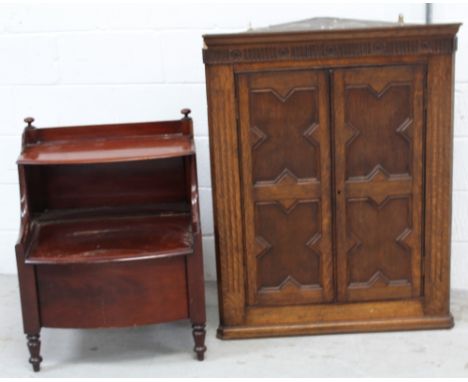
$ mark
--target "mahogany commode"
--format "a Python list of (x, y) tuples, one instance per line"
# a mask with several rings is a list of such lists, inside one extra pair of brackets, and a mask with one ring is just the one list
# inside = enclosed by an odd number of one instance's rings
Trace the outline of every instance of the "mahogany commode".
[(205, 312), (203, 266), (195, 151), (190, 110), (183, 109), (184, 117), (176, 121), (35, 129), (32, 117), (25, 120), (28, 124), (23, 133), (22, 151), (18, 161), (21, 197), (21, 232), (16, 248), (24, 326), (34, 370), (39, 370), (41, 360), (39, 334), (41, 327), (66, 328), (97, 328), (120, 327), (159, 323), (190, 318), (192, 322), (196, 356), (202, 361), (205, 350)]
[(319, 18), (234, 34), (205, 35), (203, 56), (206, 70), (220, 313), (219, 338), (235, 338), (280, 335), (452, 327), (453, 319), (449, 310), (449, 296), (452, 148), (453, 70), (458, 24), (432, 25), (406, 25), (365, 21)]

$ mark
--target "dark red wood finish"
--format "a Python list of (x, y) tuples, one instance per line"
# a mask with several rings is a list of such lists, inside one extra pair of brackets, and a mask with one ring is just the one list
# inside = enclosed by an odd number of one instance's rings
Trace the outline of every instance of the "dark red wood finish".
[(202, 251), (192, 122), (189, 109), (183, 109), (183, 120), (132, 124), (35, 129), (32, 118), (24, 119), (28, 124), (23, 134), (23, 146), (18, 162), (21, 198), (21, 219), (20, 236), (16, 248), (24, 326), (31, 355), (30, 361), (35, 371), (39, 370), (41, 360), (39, 335), (41, 327), (80, 328), (122, 327), (188, 319), (192, 322), (197, 358), (202, 361), (204, 355), (205, 311)]
[(59, 141), (47, 143), (40, 143), (27, 146), (18, 159), (18, 164), (66, 164), (89, 163), (104, 163), (141, 160), (177, 157), (193, 154), (194, 150), (193, 142), (187, 137), (174, 134), (169, 135), (157, 136), (122, 137), (105, 139), (101, 138), (89, 139), (77, 142), (71, 141)]
[(30, 248), (26, 263), (30, 264), (85, 263), (92, 263), (118, 261), (131, 261), (136, 260), (187, 255), (193, 252), (193, 238), (189, 213), (172, 214), (168, 216), (160, 215), (121, 215), (101, 216), (84, 218), (38, 221), (34, 224), (32, 234), (35, 238)]
[(121, 327), (150, 324), (185, 319), (189, 314), (186, 272), (186, 256), (154, 260), (89, 264), (84, 263), (56, 265), (43, 265), (37, 267), (37, 278), (39, 286), (39, 299), (41, 310), (41, 323), (44, 327), (63, 328), (92, 328)]

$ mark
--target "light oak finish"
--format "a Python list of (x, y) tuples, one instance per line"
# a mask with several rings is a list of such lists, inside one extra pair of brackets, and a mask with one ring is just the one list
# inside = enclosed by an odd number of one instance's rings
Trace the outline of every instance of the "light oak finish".
[(204, 60), (206, 67), (220, 316), (219, 338), (236, 338), (302, 334), (432, 328), (449, 328), (454, 324), (449, 307), (453, 84), (453, 66), (458, 24), (432, 25), (405, 25), (347, 20), (313, 19), (301, 22), (235, 34), (205, 36)]

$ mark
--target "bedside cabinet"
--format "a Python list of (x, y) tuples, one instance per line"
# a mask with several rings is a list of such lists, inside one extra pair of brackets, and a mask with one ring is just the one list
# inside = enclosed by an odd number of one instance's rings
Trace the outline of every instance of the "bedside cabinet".
[(188, 319), (192, 322), (196, 353), (199, 360), (204, 358), (205, 319), (204, 283), (195, 151), (190, 110), (183, 109), (184, 119), (175, 121), (38, 129), (32, 126), (32, 117), (25, 120), (29, 125), (24, 129), (22, 151), (18, 160), (21, 200), (21, 229), (16, 251), (24, 325), (34, 371), (39, 371), (41, 361), (39, 336), (41, 327), (58, 328), (97, 328), (126, 327)]
[(235, 338), (324, 333), (410, 329), (449, 328), (453, 325), (449, 302), (452, 146), (453, 70), (458, 24), (436, 25), (407, 25), (366, 21), (319, 18), (234, 34), (206, 35), (203, 55), (206, 68), (220, 302), (219, 338)]

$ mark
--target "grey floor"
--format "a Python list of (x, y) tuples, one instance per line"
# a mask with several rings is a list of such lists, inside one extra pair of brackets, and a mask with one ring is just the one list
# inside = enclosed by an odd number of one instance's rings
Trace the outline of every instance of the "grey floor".
[(40, 374), (33, 373), (27, 361), (28, 355), (22, 329), (18, 290), (16, 276), (0, 276), (0, 370), (0, 377), (26, 377), (30, 376), (53, 377), (219, 377), (227, 376), (236, 377), (312, 377), (417, 376), (422, 377), (463, 376), (468, 377), (468, 291), (452, 291), (452, 310), (457, 324), (453, 330), (310, 336), (265, 339), (222, 341), (215, 338), (215, 332), (218, 320), (216, 302), (216, 286), (212, 283), (207, 285), (208, 316), (207, 337), (208, 350), (205, 362), (195, 361), (191, 351), (193, 345), (188, 322), (182, 322), (127, 329), (87, 330), (42, 329), (42, 354), (44, 358)]

